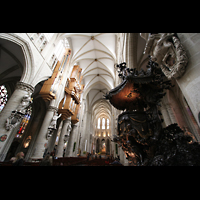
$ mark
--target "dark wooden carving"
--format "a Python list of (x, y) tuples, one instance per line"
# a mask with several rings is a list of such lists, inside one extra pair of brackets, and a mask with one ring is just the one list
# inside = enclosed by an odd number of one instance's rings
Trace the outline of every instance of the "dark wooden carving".
[[(117, 66), (119, 75), (122, 79), (122, 83), (105, 95), (105, 98), (109, 100), (112, 105), (116, 108), (125, 111), (118, 116), (117, 134), (114, 136), (113, 141), (118, 143), (122, 148), (126, 155), (126, 158), (134, 165), (142, 166), (149, 165), (179, 165), (195, 165), (196, 161), (192, 161), (191, 152), (190, 155), (190, 161), (189, 163), (182, 158), (182, 162), (178, 163), (174, 163), (179, 159), (172, 159), (172, 157), (182, 154), (181, 153), (177, 154), (181, 147), (182, 141), (184, 148), (193, 149), (197, 148), (200, 149), (197, 143), (189, 144), (190, 137), (184, 135), (182, 130), (175, 124), (163, 129), (161, 124), (163, 119), (159, 118), (161, 114), (158, 108), (160, 105), (160, 101), (165, 94), (164, 90), (172, 88), (171, 81), (164, 81), (164, 75), (161, 69), (150, 59), (147, 67), (147, 71), (142, 70), (138, 72), (136, 69), (130, 69), (126, 67), (126, 63), (122, 63)], [(170, 140), (171, 136), (176, 143)], [(188, 152), (186, 149), (184, 153)]]

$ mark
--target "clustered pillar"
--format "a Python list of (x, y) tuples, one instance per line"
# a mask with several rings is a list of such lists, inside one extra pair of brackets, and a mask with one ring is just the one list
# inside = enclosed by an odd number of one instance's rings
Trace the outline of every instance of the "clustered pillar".
[(34, 152), (31, 158), (33, 159), (37, 159), (42, 158), (45, 150), (45, 148), (47, 145), (48, 141), (46, 137), (48, 129), (48, 127), (54, 114), (54, 112), (57, 112), (57, 108), (52, 106), (49, 106), (48, 110), (45, 117), (42, 125), (38, 135), (37, 139), (35, 143), (35, 145), (33, 149), (34, 149)]
[(63, 155), (65, 140), (66, 135), (68, 138), (67, 131), (68, 127), (71, 123), (71, 120), (69, 119), (65, 119), (67, 120), (64, 120), (62, 128), (60, 135), (58, 144), (56, 152), (56, 157), (62, 157)]
[(12, 111), (16, 110), (19, 105), (21, 101), (24, 96), (30, 94), (28, 93), (33, 93), (34, 89), (34, 87), (26, 83), (20, 82), (18, 82), (16, 86), (16, 88), (14, 92), (7, 103), (6, 106), (0, 114), (0, 128), (1, 130), (0, 137), (4, 135), (7, 137), (5, 141), (1, 142), (0, 143), (0, 161), (4, 161), (4, 160), (12, 142), (14, 138), (16, 132), (19, 127), (20, 124), (18, 124), (15, 128), (11, 128), (11, 130), (7, 131), (5, 128), (5, 124), (6, 120), (11, 114)]

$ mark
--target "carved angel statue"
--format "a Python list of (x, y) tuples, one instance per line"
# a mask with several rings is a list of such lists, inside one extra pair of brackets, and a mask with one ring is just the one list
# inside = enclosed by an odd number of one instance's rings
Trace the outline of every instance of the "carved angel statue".
[(54, 115), (48, 128), (49, 129), (54, 129), (55, 131), (57, 123), (57, 119), (61, 117), (62, 114), (58, 115), (58, 113), (56, 112), (54, 112)]

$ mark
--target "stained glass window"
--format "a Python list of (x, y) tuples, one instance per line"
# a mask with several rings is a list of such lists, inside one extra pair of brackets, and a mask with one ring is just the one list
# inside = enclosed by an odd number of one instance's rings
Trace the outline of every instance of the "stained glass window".
[(105, 129), (105, 118), (103, 118), (102, 121), (102, 129)]
[(63, 38), (65, 39), (59, 41), (55, 49), (55, 52), (54, 52), (58, 59), (58, 60), (62, 60), (61, 59), (65, 50), (65, 48), (69, 48), (69, 44), (67, 38)]
[(30, 119), (32, 112), (32, 108), (33, 107), (29, 106), (25, 115), (24, 116), (22, 120), (19, 128), (16, 135), (15, 136), (15, 137), (20, 138), (22, 137), (28, 123)]
[(109, 119), (107, 119), (107, 129), (109, 129)]
[(100, 118), (98, 118), (98, 123), (97, 128), (100, 129)]
[(6, 87), (4, 86), (6, 85), (1, 85), (0, 88), (0, 113), (2, 111), (5, 106), (6, 105), (8, 96)]

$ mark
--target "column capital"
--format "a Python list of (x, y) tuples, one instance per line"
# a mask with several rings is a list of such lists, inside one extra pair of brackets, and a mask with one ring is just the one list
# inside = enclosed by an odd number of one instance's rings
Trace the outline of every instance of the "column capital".
[(17, 82), (16, 87), (16, 89), (20, 89), (28, 92), (33, 93), (35, 88), (32, 86), (26, 83), (22, 82)]
[(49, 106), (48, 109), (48, 111), (57, 112), (58, 110), (59, 109), (53, 106)]
[(74, 128), (78, 127), (78, 125), (76, 124), (72, 124), (73, 129)]
[(68, 123), (71, 122), (71, 117), (70, 117), (66, 119), (65, 118), (64, 123)]

